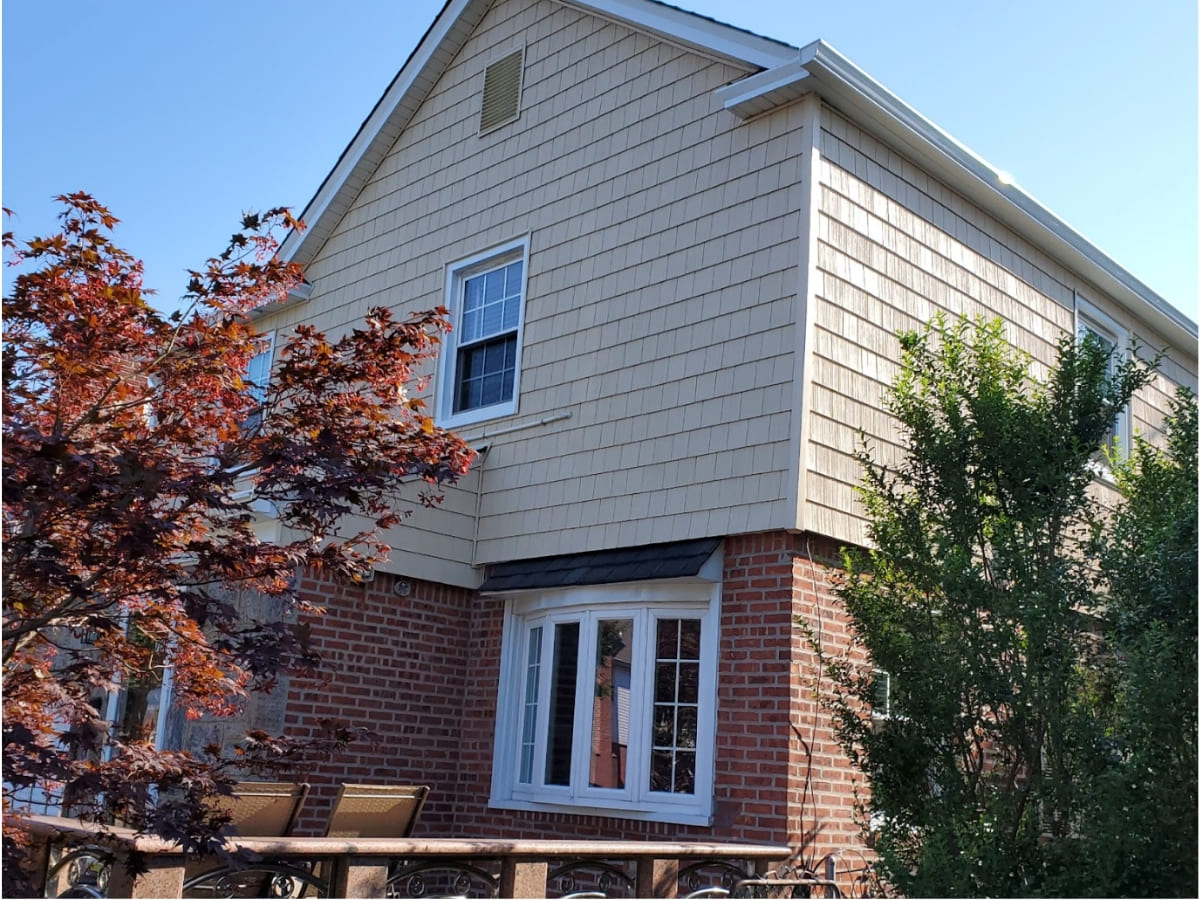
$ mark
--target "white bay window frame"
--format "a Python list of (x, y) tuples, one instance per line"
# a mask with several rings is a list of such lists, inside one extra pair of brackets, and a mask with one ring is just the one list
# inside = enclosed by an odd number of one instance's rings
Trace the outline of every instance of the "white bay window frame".
[[(510, 596), (506, 602), (490, 806), (497, 808), (598, 815), (707, 826), (712, 820), (720, 584), (692, 581), (606, 585), (527, 592)], [(693, 792), (689, 793), (650, 789), (654, 738), (656, 641), (659, 622), (665, 620), (698, 620), (700, 629)], [(625, 783), (620, 788), (591, 786), (592, 730), (596, 699), (596, 657), (600, 622), (633, 621), (628, 699)], [(555, 628), (570, 624), (579, 625), (569, 784), (549, 784), (546, 765), (551, 724), (549, 720), (555, 655)], [(660, 709), (675, 707), (675, 714), (692, 703), (658, 702)], [(537, 670), (536, 700), (531, 693), (531, 670)], [(672, 750), (657, 748), (677, 760), (680, 744)], [(537, 717), (527, 729), (530, 715)]]

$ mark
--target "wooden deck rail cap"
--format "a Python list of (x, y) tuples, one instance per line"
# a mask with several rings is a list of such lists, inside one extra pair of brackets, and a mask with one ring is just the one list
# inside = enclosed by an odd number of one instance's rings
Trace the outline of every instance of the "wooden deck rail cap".
[[(334, 855), (391, 856), (465, 856), (524, 859), (571, 857), (610, 857), (682, 859), (720, 857), (754, 860), (787, 859), (792, 853), (787, 845), (728, 842), (540, 839), (383, 838), (269, 837), (237, 837), (225, 843), (229, 850), (240, 848), (264, 855), (279, 856)], [(31, 831), (38, 836), (95, 839), (100, 836), (146, 854), (180, 853), (179, 845), (157, 837), (141, 835), (129, 828), (99, 826), (64, 817), (32, 815), (23, 818)]]

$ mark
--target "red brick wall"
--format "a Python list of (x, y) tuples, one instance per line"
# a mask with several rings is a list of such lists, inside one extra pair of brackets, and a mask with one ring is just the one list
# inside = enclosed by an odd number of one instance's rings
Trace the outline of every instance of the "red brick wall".
[(852, 646), (846, 615), (833, 594), (835, 578), (840, 566), (836, 544), (812, 535), (789, 535), (792, 607), (797, 625), (792, 634), (792, 731), (790, 771), (791, 798), (789, 831), (792, 841), (809, 845), (804, 856), (816, 860), (830, 853), (843, 853), (845, 866), (864, 862), (860, 829), (855, 817), (855, 799), (866, 800), (868, 795), (835, 738), (829, 714), (820, 701), (830, 696), (831, 684), (820, 663), (812, 640), (817, 639), (826, 654), (837, 657), (848, 654), (850, 659), (866, 664), (865, 652)]
[(296, 832), (313, 835), (322, 831), (339, 782), (391, 782), (429, 784), (433, 788), (420, 822), (423, 833), (447, 832), (452, 822), (462, 734), (464, 684), (471, 664), (468, 642), (475, 592), (416, 580), (408, 597), (393, 594), (394, 578), (382, 574), (366, 585), (345, 585), (331, 578), (308, 574), (301, 582), (302, 593), (319, 599), (327, 608), (325, 615), (310, 618), (312, 644), (326, 662), (318, 679), (293, 679), (288, 690), (286, 729), (292, 735), (317, 737), (325, 720), (372, 729), (374, 739), (352, 746), (346, 754), (300, 773), (314, 786)]
[(314, 734), (323, 718), (370, 724), (380, 739), (307, 773), (315, 789), (302, 825), (307, 834), (321, 830), (337, 781), (398, 781), (429, 783), (433, 788), (418, 834), (471, 836), (721, 839), (809, 844), (807, 858), (858, 845), (858, 830), (853, 821), (852, 771), (835, 742), (817, 698), (820, 670), (805, 630), (793, 626), (797, 615), (836, 652), (847, 644), (845, 621), (832, 600), (830, 577), (837, 549), (807, 536), (778, 532), (729, 538), (725, 541), (718, 693), (714, 824), (712, 828), (632, 821), (616, 818), (488, 809), (504, 601), (434, 584), (414, 581), (411, 597), (393, 596), (393, 578), (381, 575), (368, 586), (341, 586), (327, 579), (307, 578), (303, 590), (324, 597), (329, 613), (313, 623), (313, 643), (332, 665), (319, 682), (294, 680), (288, 695), (288, 728), (295, 733)]

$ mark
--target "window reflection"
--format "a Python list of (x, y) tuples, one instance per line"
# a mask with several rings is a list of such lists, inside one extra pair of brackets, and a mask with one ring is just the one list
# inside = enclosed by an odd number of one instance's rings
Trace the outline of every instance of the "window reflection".
[(590, 787), (625, 788), (629, 739), (630, 711), (631, 661), (634, 623), (632, 619), (601, 620), (598, 624), (594, 679), (594, 696), (591, 743)]

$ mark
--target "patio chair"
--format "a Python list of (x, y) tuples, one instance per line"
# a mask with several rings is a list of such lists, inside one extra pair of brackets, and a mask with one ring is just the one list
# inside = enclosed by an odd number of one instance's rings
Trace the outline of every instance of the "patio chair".
[[(314, 882), (309, 871), (283, 863), (264, 860), (245, 865), (224, 863), (210, 856), (186, 863), (183, 897), (300, 896), (313, 893)], [(243, 837), (283, 837), (291, 832), (309, 792), (308, 783), (237, 782), (232, 794), (214, 799), (213, 806), (229, 813), (231, 817), (229, 828), (233, 835)]]
[(237, 782), (232, 795), (217, 798), (213, 805), (218, 808), (229, 812), (231, 816), (230, 828), (235, 836), (276, 837), (288, 835), (295, 824), (310, 789), (308, 783), (272, 782), (245, 782)]
[(411, 835), (430, 789), (429, 786), (342, 784), (326, 829), (326, 837), (366, 838), (385, 837), (403, 838)]

